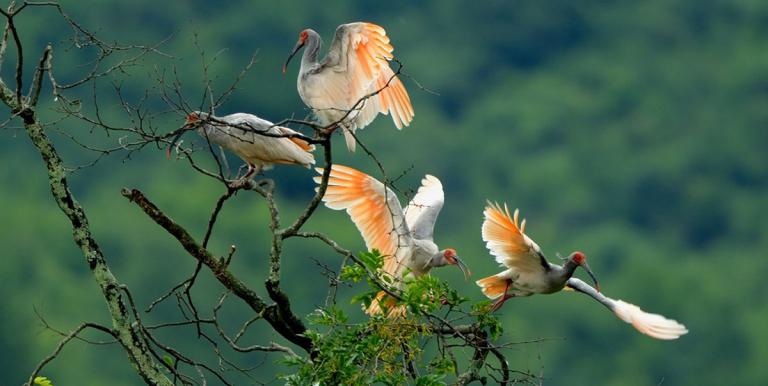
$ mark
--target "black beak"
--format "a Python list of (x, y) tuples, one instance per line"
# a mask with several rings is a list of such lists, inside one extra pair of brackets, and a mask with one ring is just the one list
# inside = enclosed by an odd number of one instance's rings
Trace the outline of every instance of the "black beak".
[(461, 270), (466, 280), (471, 276), (471, 272), (468, 267), (459, 256), (454, 256), (456, 263), (457, 267)]
[(301, 40), (299, 40), (289, 56), (286, 61), (282, 69), (282, 73), (285, 74), (287, 71), (287, 67), (289, 63), (291, 60), (300, 49), (304, 46), (305, 42)]
[(189, 123), (182, 126), (182, 127), (173, 139), (169, 145), (166, 152), (166, 159), (170, 159), (172, 154), (172, 150), (176, 145), (183, 134), (185, 133), (193, 127), (193, 124)]
[(595, 285), (597, 292), (600, 292), (600, 288), (598, 282), (598, 281), (586, 261), (583, 261), (581, 265), (587, 272), (592, 279)]

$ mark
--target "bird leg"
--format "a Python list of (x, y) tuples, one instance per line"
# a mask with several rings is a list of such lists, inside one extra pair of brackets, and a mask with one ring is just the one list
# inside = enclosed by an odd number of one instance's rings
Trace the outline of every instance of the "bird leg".
[(242, 177), (239, 177), (243, 171), (243, 170), (247, 168), (247, 172), (251, 170), (251, 165), (246, 163), (247, 164), (242, 164), (238, 169), (238, 170), (236, 175), (238, 180), (239, 179)]
[(333, 124), (328, 126), (324, 128), (319, 129), (320, 133), (327, 136), (331, 134), (339, 127), (339, 123), (335, 123)]
[(511, 295), (507, 293), (509, 289), (511, 282), (512, 281), (508, 280), (505, 289), (504, 294), (500, 299), (493, 303), (490, 312), (494, 312), (498, 310), (503, 304), (505, 301), (515, 296), (516, 295)]
[(247, 167), (248, 167), (246, 172), (241, 178), (240, 176), (240, 180), (246, 180), (251, 179), (256, 175), (260, 174), (263, 170), (263, 166), (257, 166), (253, 164), (249, 163), (248, 162)]
[(252, 164), (248, 163), (246, 173), (241, 177), (236, 180), (230, 182), (229, 185), (232, 188), (237, 189), (241, 187), (246, 186), (247, 181), (260, 172), (261, 172), (261, 167), (258, 167)]

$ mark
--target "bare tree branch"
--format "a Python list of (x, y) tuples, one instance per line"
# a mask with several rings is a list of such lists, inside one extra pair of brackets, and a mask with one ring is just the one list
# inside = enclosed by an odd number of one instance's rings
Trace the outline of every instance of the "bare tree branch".
[(97, 283), (100, 287), (111, 314), (114, 332), (118, 340), (127, 352), (133, 366), (146, 383), (154, 385), (171, 385), (170, 381), (160, 371), (155, 361), (147, 355), (147, 348), (142, 339), (138, 338), (139, 333), (135, 331), (126, 312), (125, 303), (118, 289), (120, 285), (109, 269), (100, 247), (92, 236), (89, 223), (83, 209), (69, 190), (65, 171), (61, 159), (38, 121), (32, 107), (17, 104), (18, 99), (13, 97), (13, 92), (0, 82), (0, 99), (13, 111), (19, 111), (19, 116), (23, 119), (27, 134), (39, 152), (45, 164), (53, 197), (61, 210), (70, 221), (73, 229), (74, 242), (80, 247)]
[(62, 339), (52, 353), (41, 361), (33, 371), (25, 385), (30, 386), (34, 385), (34, 380), (46, 365), (52, 361), (58, 356), (65, 346), (68, 343), (73, 339), (77, 338), (78, 334), (84, 330), (90, 328), (98, 330), (108, 334), (113, 337), (117, 338), (116, 334), (111, 330), (98, 324), (88, 322), (90, 323), (83, 323), (73, 330)]
[(52, 48), (49, 43), (44, 50), (38, 66), (35, 71), (31, 87), (27, 98), (31, 106), (36, 106), (39, 98), (42, 87), (43, 76), (44, 76), (46, 70), (50, 68), (50, 64), (52, 53)]
[(140, 191), (124, 189), (123, 196), (136, 204), (154, 221), (175, 237), (188, 253), (208, 267), (220, 283), (244, 301), (258, 314), (262, 314), (274, 329), (288, 340), (301, 347), (307, 352), (311, 352), (311, 340), (302, 335), (306, 329), (298, 318), (294, 317), (290, 325), (285, 319), (286, 315), (278, 310), (278, 305), (268, 305), (252, 290), (230, 272), (222, 260), (217, 259), (201, 246), (197, 244), (189, 233), (167, 216), (144, 196)]

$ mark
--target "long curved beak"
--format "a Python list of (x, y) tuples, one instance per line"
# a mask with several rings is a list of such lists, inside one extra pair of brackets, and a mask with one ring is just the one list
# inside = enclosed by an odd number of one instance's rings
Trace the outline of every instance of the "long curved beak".
[(461, 270), (465, 278), (465, 280), (468, 280), (471, 275), (471, 272), (469, 268), (463, 261), (459, 256), (454, 256), (456, 263), (457, 267)]
[(305, 42), (301, 40), (299, 40), (296, 44), (286, 61), (282, 68), (282, 72), (284, 75), (287, 71), (287, 67), (289, 63), (291, 60), (300, 49), (304, 46)]
[(589, 266), (585, 260), (581, 265), (587, 272), (593, 281), (595, 285), (597, 292), (600, 292), (600, 288), (597, 280), (594, 274)]
[(189, 123), (184, 125), (178, 133), (173, 139), (169, 145), (166, 152), (166, 157), (167, 159), (171, 159), (172, 153), (172, 149), (175, 147), (182, 135), (192, 128), (193, 124)]

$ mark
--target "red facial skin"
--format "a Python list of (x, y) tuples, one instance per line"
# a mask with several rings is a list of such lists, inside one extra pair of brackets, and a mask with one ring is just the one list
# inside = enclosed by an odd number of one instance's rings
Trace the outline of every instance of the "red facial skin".
[(190, 113), (186, 118), (186, 123), (189, 124), (194, 123), (199, 121), (199, 118), (197, 114), (195, 113)]
[(572, 259), (575, 263), (581, 265), (585, 260), (586, 262), (586, 256), (581, 252), (574, 252), (573, 255)]
[(572, 255), (571, 260), (575, 263), (583, 267), (587, 271), (594, 282), (597, 292), (600, 292), (600, 288), (598, 282), (588, 265), (586, 261), (586, 256), (581, 252), (576, 251)]

